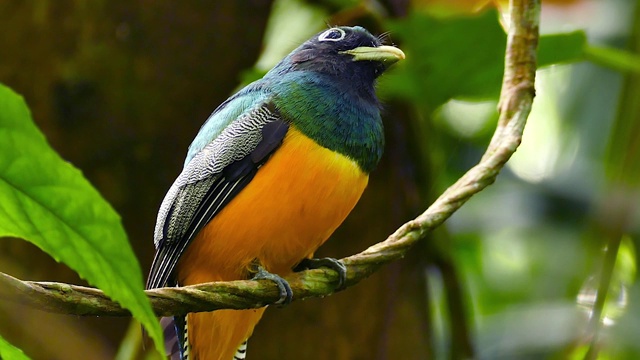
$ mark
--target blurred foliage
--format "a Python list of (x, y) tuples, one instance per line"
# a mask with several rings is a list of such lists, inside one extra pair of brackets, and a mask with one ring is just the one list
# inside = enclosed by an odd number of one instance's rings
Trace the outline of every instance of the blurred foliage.
[[(412, 13), (409, 17), (393, 21), (389, 25), (392, 35), (399, 40), (408, 52), (406, 64), (383, 82), (384, 91), (417, 104), (422, 104), (428, 109), (435, 109), (451, 99), (484, 100), (498, 98), (504, 69), (504, 55), (506, 43), (506, 34), (498, 21), (500, 14), (492, 8), (472, 16), (447, 18), (443, 19), (423, 13)], [(575, 62), (583, 59), (582, 51), (586, 40), (584, 32), (576, 31), (571, 33), (542, 36), (540, 40), (538, 66), (542, 67), (562, 63)], [(429, 36), (416, 36), (416, 34), (429, 34)], [(425, 74), (419, 78), (415, 74)]]
[[(119, 212), (145, 270), (153, 253), (151, 238), (156, 208), (178, 171), (189, 142), (206, 116), (242, 82), (257, 78), (303, 40), (328, 24), (360, 24), (379, 34), (390, 30), (387, 41), (402, 47), (408, 58), (380, 80), (387, 140), (386, 154), (355, 211), (318, 254), (337, 257), (352, 254), (378, 241), (425, 208), (446, 187), (479, 159), (494, 127), (504, 59), (504, 1), (495, 10), (484, 1), (390, 0), (373, 1), (293, 0), (204, 3), (200, 2), (160, 3), (111, 1), (97, 3), (4, 1), (0, 6), (0, 48), (13, 49), (0, 59), (0, 80), (25, 96), (39, 126), (62, 156), (77, 165)], [(640, 143), (638, 92), (638, 9), (636, 1), (543, 1), (537, 96), (522, 145), (494, 186), (476, 196), (404, 260), (386, 268), (355, 287), (326, 299), (292, 303), (287, 309), (270, 308), (249, 342), (249, 357), (323, 359), (394, 359), (457, 358), (506, 359), (571, 358), (631, 359), (640, 357), (640, 309), (637, 265)], [(90, 350), (96, 359), (137, 357), (135, 325), (112, 319), (81, 319), (37, 313), (18, 306), (0, 303), (0, 334), (34, 358), (83, 359)], [(13, 239), (0, 240), (0, 270), (22, 278), (78, 282), (74, 275), (27, 244)]]
[[(498, 21), (498, 11), (485, 11), (473, 17), (457, 17), (441, 19), (421, 13), (413, 13), (409, 17), (391, 22), (390, 28), (394, 38), (398, 38), (407, 52), (407, 60), (405, 66), (395, 73), (387, 83), (389, 91), (415, 103), (425, 105), (427, 109), (435, 109), (451, 98), (474, 98), (479, 99), (498, 98), (504, 65), (504, 55), (506, 43), (506, 35)], [(416, 34), (428, 34), (428, 36), (416, 36)], [(418, 78), (415, 74), (425, 74)]]

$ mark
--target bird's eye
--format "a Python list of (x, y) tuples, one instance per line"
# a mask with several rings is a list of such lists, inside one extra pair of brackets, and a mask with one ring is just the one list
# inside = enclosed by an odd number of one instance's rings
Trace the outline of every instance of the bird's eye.
[(318, 36), (318, 41), (339, 41), (345, 38), (345, 31), (339, 28), (333, 28), (324, 32)]

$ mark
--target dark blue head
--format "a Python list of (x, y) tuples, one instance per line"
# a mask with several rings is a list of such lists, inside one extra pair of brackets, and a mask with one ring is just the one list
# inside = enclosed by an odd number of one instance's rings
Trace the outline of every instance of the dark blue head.
[(360, 26), (353, 27), (334, 27), (316, 34), (292, 52), (269, 72), (266, 77), (277, 75), (293, 71), (309, 71), (331, 76), (335, 76), (337, 80), (359, 86), (373, 86), (375, 79), (379, 76), (392, 64), (405, 57), (403, 52), (395, 47), (383, 45), (379, 39)]

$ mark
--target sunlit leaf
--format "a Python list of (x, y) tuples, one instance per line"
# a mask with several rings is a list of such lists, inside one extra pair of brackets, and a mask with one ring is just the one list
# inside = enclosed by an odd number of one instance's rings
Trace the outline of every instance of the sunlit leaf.
[(80, 171), (64, 160), (49, 146), (45, 138), (32, 122), (30, 113), (22, 98), (5, 86), (0, 85), (0, 165), (0, 236), (18, 237), (31, 242), (60, 262), (65, 263), (90, 283), (100, 288), (109, 296), (131, 311), (133, 315), (143, 323), (156, 343), (157, 349), (162, 349), (162, 339), (161, 330), (143, 290), (143, 277), (136, 258), (130, 246), (118, 215), (85, 178)]
[(625, 235), (621, 240), (613, 276), (619, 281), (627, 286), (632, 286), (636, 278), (637, 264), (636, 251), (633, 240), (630, 236)]
[(4, 339), (0, 336), (0, 359), (23, 360), (27, 360), (30, 358), (24, 354), (21, 350), (15, 347), (9, 343)]

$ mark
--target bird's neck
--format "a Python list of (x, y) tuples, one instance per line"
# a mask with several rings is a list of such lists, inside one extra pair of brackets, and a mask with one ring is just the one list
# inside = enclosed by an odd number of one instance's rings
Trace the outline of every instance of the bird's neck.
[(373, 83), (355, 83), (346, 79), (337, 79), (320, 74), (305, 72), (292, 72), (282, 77), (274, 88), (276, 105), (283, 116), (291, 121), (302, 133), (311, 138), (324, 147), (340, 153), (356, 161), (364, 172), (370, 173), (381, 158), (384, 142), (383, 129)]

